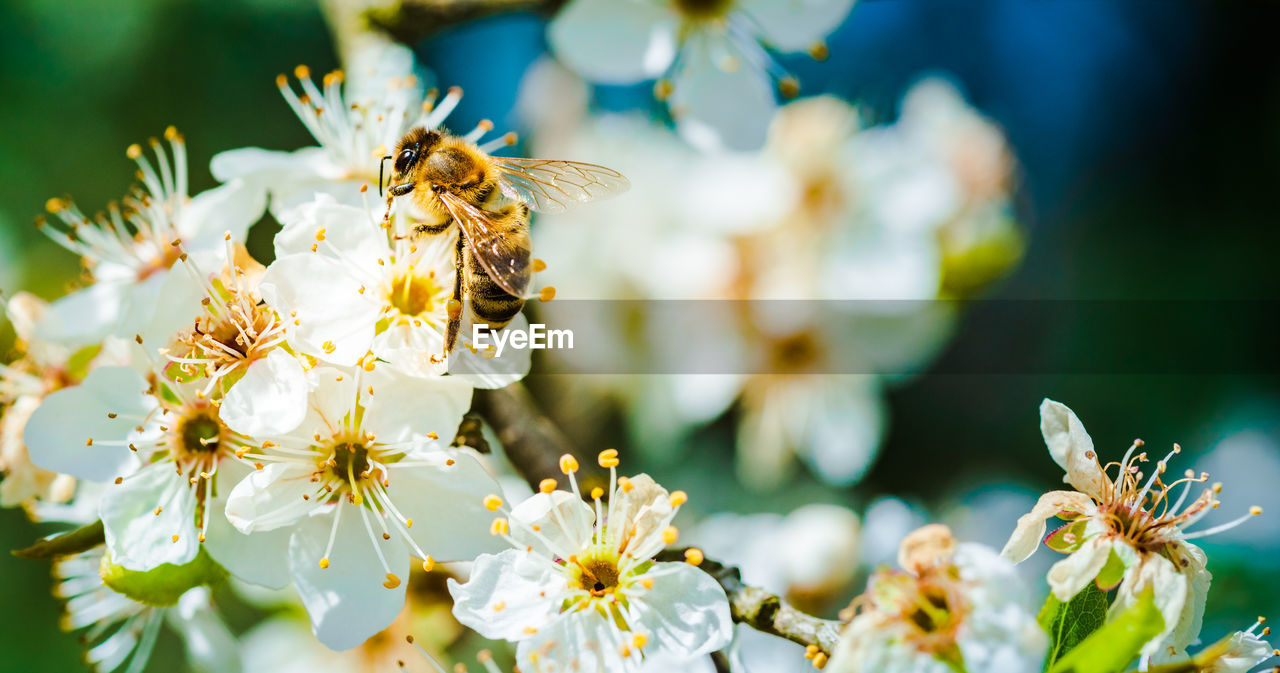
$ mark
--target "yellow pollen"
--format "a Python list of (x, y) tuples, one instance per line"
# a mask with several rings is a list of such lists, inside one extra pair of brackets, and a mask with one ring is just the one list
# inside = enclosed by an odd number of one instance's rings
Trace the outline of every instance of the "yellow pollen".
[(673, 83), (668, 79), (659, 79), (654, 85), (654, 97), (660, 101), (664, 101), (672, 95), (674, 88)]
[(422, 568), (424, 572), (432, 572), (435, 567), (435, 562), (434, 558), (429, 555), (422, 561)]
[(177, 543), (179, 541), (180, 537), (180, 536), (176, 534), (171, 537), (173, 543)]
[(599, 499), (603, 496), (604, 490), (600, 487), (594, 487), (591, 492), (590, 495), (593, 500)]
[(676, 491), (670, 494), (670, 503), (672, 507), (680, 507), (688, 501), (688, 495), (683, 491)]
[(524, 627), (523, 631), (525, 634), (532, 635), (537, 633), (537, 629), (534, 627), (528, 626), (530, 627)]
[(687, 563), (694, 566), (700, 565), (705, 559), (704, 553), (699, 549), (695, 547), (691, 547), (685, 551), (685, 558)]
[(804, 655), (806, 659), (813, 659), (817, 654), (821, 652), (820, 648), (816, 645), (812, 644), (806, 646)]
[(828, 58), (830, 54), (828, 46), (822, 42), (817, 42), (810, 46), (808, 52), (812, 59), (819, 61), (824, 61)]
[(608, 449), (598, 453), (598, 464), (603, 468), (610, 468), (619, 466), (618, 452), (616, 449)]
[(800, 89), (800, 83), (794, 76), (785, 76), (779, 82), (779, 91), (784, 98), (794, 98), (799, 95)]
[(439, 438), (438, 434), (434, 432), (430, 432), (426, 435), (429, 439), (434, 440), (438, 440)]
[(395, 589), (401, 584), (401, 580), (395, 575), (387, 572), (386, 576), (386, 580), (383, 584), (384, 587), (388, 589)]
[(492, 608), (495, 612), (499, 612), (506, 608), (506, 604), (504, 601), (500, 601), (494, 604)]
[(647, 636), (644, 634), (638, 633), (633, 635), (633, 644), (635, 648), (640, 649), (644, 647), (647, 643)]
[(1260, 506), (1254, 506), (1249, 509), (1250, 514), (1256, 516), (1261, 515), (1263, 511)]
[(652, 578), (646, 577), (641, 580), (641, 585), (646, 589), (652, 589), (654, 584)]
[(288, 82), (287, 77), (283, 74), (278, 74), (275, 81), (278, 87), (282, 88), (286, 87)]
[(322, 227), (317, 229), (315, 233), (315, 240), (319, 242), (320, 241), (324, 241), (326, 237), (326, 229)]
[(674, 544), (678, 539), (678, 529), (674, 526), (668, 526), (662, 533), (664, 543), (668, 545)]
[(539, 258), (534, 258), (532, 264), (532, 268), (534, 272), (540, 272), (546, 269), (547, 265), (545, 261)]
[(576, 472), (579, 468), (579, 464), (575, 457), (569, 454), (563, 454), (559, 460), (559, 467), (562, 472), (567, 475)]
[(503, 502), (501, 498), (495, 495), (490, 494), (484, 498), (483, 503), (486, 509), (490, 511), (495, 511), (503, 505)]
[(128, 158), (133, 159), (138, 159), (142, 154), (142, 149), (140, 145), (135, 143), (128, 146), (126, 150), (126, 154)]
[(294, 75), (299, 79), (305, 79), (310, 78), (310, 72), (309, 68), (305, 65), (298, 65), (294, 70)]
[(625, 492), (630, 493), (634, 488), (634, 484), (632, 484), (629, 478), (625, 477), (619, 477), (617, 481), (618, 486)]
[(411, 528), (413, 524), (413, 519), (407, 519), (406, 522), (406, 526), (407, 528)]
[(828, 656), (824, 653), (820, 652), (813, 657), (812, 662), (813, 666), (817, 669), (823, 669), (828, 661)]
[(326, 354), (332, 354), (336, 349), (335, 344), (331, 341), (328, 340), (322, 343), (322, 348)]
[(498, 517), (493, 520), (490, 531), (492, 535), (507, 535), (509, 532), (509, 524), (506, 518), (502, 517)]
[(553, 300), (556, 294), (556, 289), (552, 286), (546, 286), (541, 289), (539, 296), (540, 301), (545, 302), (549, 302)]
[(557, 484), (555, 479), (548, 478), (540, 481), (539, 486), (539, 491), (545, 494), (549, 494), (556, 490)]

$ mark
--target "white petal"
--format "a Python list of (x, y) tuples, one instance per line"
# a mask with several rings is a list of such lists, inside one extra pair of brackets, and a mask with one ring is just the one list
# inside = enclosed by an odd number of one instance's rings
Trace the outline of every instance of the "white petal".
[[(650, 559), (665, 547), (663, 532), (670, 524), (675, 514), (675, 509), (671, 504), (669, 493), (646, 474), (640, 474), (630, 478), (630, 489), (618, 488), (614, 495), (617, 499), (616, 503), (611, 504), (609, 512), (611, 520), (607, 529), (609, 540), (615, 549), (623, 549), (623, 553), (637, 559)], [(630, 536), (626, 546), (622, 547), (623, 534)]]
[(181, 637), (186, 648), (187, 655), (195, 670), (204, 673), (240, 673), (241, 667), (239, 643), (219, 616), (211, 602), (208, 587), (197, 587), (180, 597), (177, 609), (165, 611), (165, 615), (171, 626)]
[(662, 649), (692, 657), (706, 654), (725, 647), (732, 638), (733, 628), (726, 594), (718, 582), (707, 573), (686, 563), (657, 563), (647, 574), (653, 581), (653, 587), (637, 599), (635, 607), (640, 616), (641, 630)]
[(768, 44), (783, 52), (793, 52), (806, 50), (822, 40), (843, 22), (854, 4), (854, 0), (740, 0), (740, 9), (748, 14), (762, 31)]
[[(532, 348), (514, 348), (508, 343), (501, 353), (497, 354), (494, 334), (485, 334), (481, 343), (485, 348), (470, 349), (477, 345), (472, 321), (468, 310), (460, 328), (459, 344), (450, 355), (446, 364), (450, 374), (468, 382), (476, 388), (498, 389), (520, 380), (530, 371)], [(524, 314), (519, 314), (501, 331), (509, 335), (516, 332), (529, 332), (530, 326)], [(540, 338), (545, 344), (547, 338), (545, 329)]]
[(619, 653), (623, 644), (620, 631), (615, 626), (611, 627), (602, 615), (594, 610), (581, 610), (563, 614), (556, 620), (525, 640), (520, 641), (517, 647), (516, 662), (521, 671), (539, 671), (542, 662), (554, 662), (558, 671), (604, 672), (631, 671), (640, 663), (637, 659), (624, 660)]
[(359, 291), (365, 285), (347, 273), (343, 265), (333, 260), (309, 253), (278, 257), (268, 268), (259, 285), (259, 294), (281, 314), (288, 315), (296, 311), (294, 320), (286, 320), (290, 343), (300, 350), (332, 363), (347, 366), (352, 365), (368, 352), (381, 308), (368, 294)]
[(1042, 495), (1030, 512), (1019, 517), (1015, 529), (1001, 552), (1002, 556), (1016, 563), (1026, 559), (1036, 550), (1046, 531), (1046, 520), (1063, 511), (1085, 512), (1093, 510), (1093, 502), (1085, 495), (1072, 491), (1052, 491)]
[(362, 427), (375, 434), (380, 442), (391, 443), (420, 439), (432, 432), (442, 438), (452, 438), (471, 404), (472, 390), (468, 383), (449, 377), (420, 378), (399, 373), (388, 367), (378, 366), (373, 373), (365, 376), (362, 381), (373, 389), (373, 395), (361, 398), (365, 405)]
[[(274, 242), (277, 258), (295, 254), (313, 254), (342, 261), (353, 267), (361, 269), (375, 269), (380, 257), (386, 262), (391, 251), (386, 242), (386, 235), (375, 219), (375, 214), (361, 207), (344, 205), (327, 196), (321, 197), (290, 210), (282, 215), (283, 228), (275, 237)], [(318, 245), (317, 234), (322, 229), (324, 234), (323, 245)], [(317, 252), (311, 252), (312, 245), (317, 245)]]
[(128, 284), (120, 281), (102, 281), (73, 292), (51, 303), (36, 327), (36, 335), (39, 339), (76, 347), (96, 343), (113, 331), (122, 307)]
[(276, 589), (284, 588), (289, 582), (288, 557), (288, 544), (292, 530), (286, 527), (270, 531), (245, 534), (234, 527), (228, 520), (225, 513), (226, 501), (234, 485), (252, 472), (253, 468), (234, 461), (224, 460), (218, 470), (218, 495), (208, 501), (207, 506), (211, 508), (204, 546), (212, 558), (238, 578), (251, 583)]
[(1089, 583), (1095, 579), (1105, 564), (1113, 546), (1107, 538), (1099, 536), (1086, 541), (1082, 547), (1053, 565), (1046, 577), (1048, 583), (1055, 597), (1060, 601), (1067, 602)]
[[(356, 647), (391, 623), (403, 607), (409, 571), (409, 555), (397, 535), (385, 541), (378, 532), (371, 537), (360, 515), (360, 507), (343, 503), (308, 517), (299, 523), (291, 539), (289, 550), (290, 567), (298, 593), (310, 616), (314, 633), (319, 641), (334, 651)], [(327, 569), (320, 567), (337, 508), (343, 508)], [(390, 573), (400, 580), (395, 589), (389, 589), (384, 586), (388, 569), (383, 566), (374, 548), (375, 540), (388, 564)]]
[[(589, 545), (594, 529), (595, 514), (592, 507), (567, 491), (557, 490), (549, 494), (536, 493), (513, 508), (511, 512), (511, 535), (519, 544), (531, 546), (539, 553), (550, 558), (564, 558), (577, 553)], [(535, 526), (538, 532), (534, 533)]]
[(678, 17), (669, 9), (651, 2), (604, 0), (574, 0), (563, 8), (548, 28), (548, 40), (558, 59), (587, 79), (603, 83), (622, 84), (655, 78), (666, 70), (675, 56)]
[(235, 180), (196, 195), (181, 211), (177, 227), (188, 250), (217, 250), (223, 248), (226, 234), (230, 234), (233, 241), (244, 242), (248, 229), (262, 217), (266, 203), (266, 193), (262, 187), (243, 180)]
[[(92, 371), (80, 385), (58, 391), (48, 396), (32, 415), (25, 428), (24, 437), (33, 463), (43, 468), (96, 482), (106, 482), (131, 471), (137, 463), (134, 453), (124, 445), (107, 445), (111, 441), (122, 442), (131, 436), (139, 418), (146, 416), (156, 404), (155, 399), (145, 394), (148, 384), (132, 369), (120, 367), (104, 367)], [(109, 413), (118, 414), (117, 418), (108, 418)], [(98, 442), (88, 446), (90, 438)]]
[[(200, 302), (206, 297), (205, 287), (184, 267), (182, 262), (177, 262), (167, 271), (155, 274), (142, 283), (134, 286), (129, 293), (125, 312), (121, 315), (116, 335), (128, 338), (132, 341), (136, 334), (143, 338), (143, 347), (155, 356), (156, 350), (167, 345), (180, 330), (189, 329), (196, 317), (202, 314), (204, 309)], [(212, 270), (201, 263), (197, 268)]]
[(1040, 407), (1042, 435), (1053, 459), (1066, 471), (1064, 481), (1083, 493), (1096, 497), (1103, 497), (1110, 490), (1110, 482), (1099, 465), (1092, 440), (1079, 419), (1067, 406), (1045, 398)]
[(107, 486), (99, 507), (104, 526), (106, 543), (114, 562), (130, 570), (149, 570), (163, 564), (182, 565), (194, 559), (199, 549), (195, 522), (196, 502), (195, 493), (186, 478), (176, 472), (172, 462), (159, 462), (146, 467), (120, 484)]
[(885, 409), (879, 388), (872, 377), (852, 376), (840, 376), (829, 379), (826, 386), (813, 386), (819, 394), (812, 397), (809, 434), (805, 456), (825, 482), (847, 487), (858, 481), (871, 466), (878, 453), (885, 426)]
[(1141, 595), (1148, 589), (1152, 590), (1155, 605), (1164, 619), (1165, 628), (1161, 634), (1144, 645), (1141, 652), (1146, 655), (1155, 655), (1165, 645), (1181, 650), (1191, 643), (1166, 641), (1166, 637), (1172, 633), (1182, 618), (1182, 613), (1187, 604), (1189, 586), (1187, 577), (1181, 574), (1173, 563), (1158, 554), (1146, 553), (1141, 555), (1139, 562), (1128, 567), (1108, 614), (1109, 619), (1121, 613), (1136, 603)]
[(271, 530), (294, 524), (302, 517), (317, 507), (316, 493), (321, 490), (311, 479), (316, 467), (305, 463), (280, 462), (267, 465), (262, 469), (252, 471), (233, 488), (226, 501), (225, 516), (236, 529), (245, 534)]
[(251, 437), (280, 435), (293, 431), (304, 419), (307, 411), (308, 387), (305, 372), (296, 358), (281, 349), (274, 349), (266, 357), (251, 364), (243, 378), (236, 382), (223, 398), (219, 413), (221, 420), (232, 430)]
[(764, 143), (769, 123), (777, 107), (771, 81), (765, 71), (741, 61), (730, 71), (718, 65), (716, 53), (725, 47), (715, 42), (721, 38), (700, 32), (690, 36), (682, 54), (682, 65), (674, 77), (670, 107), (679, 132), (687, 141), (703, 150), (755, 150)]
[[(498, 554), (482, 554), (472, 565), (469, 579), (464, 585), (451, 578), (448, 582), (449, 591), (454, 600), (453, 615), (462, 623), (486, 638), (516, 641), (529, 637), (526, 628), (540, 629), (558, 614), (566, 579), (552, 567), (551, 561), (524, 550), (509, 549)], [(504, 606), (498, 610), (493, 609), (500, 602)]]
[(402, 373), (425, 378), (439, 376), (447, 372), (447, 360), (442, 356), (444, 339), (443, 334), (428, 325), (397, 324), (389, 327), (375, 336), (370, 349), (378, 359), (386, 361), (386, 365)]
[(505, 546), (500, 539), (488, 533), (494, 514), (483, 507), (484, 496), (500, 492), (500, 487), (470, 452), (437, 450), (411, 454), (407, 461), (416, 464), (411, 467), (397, 468), (394, 464), (390, 466), (388, 493), (399, 511), (416, 523), (407, 531), (423, 551), (441, 561), (468, 560), (483, 552), (493, 552)]

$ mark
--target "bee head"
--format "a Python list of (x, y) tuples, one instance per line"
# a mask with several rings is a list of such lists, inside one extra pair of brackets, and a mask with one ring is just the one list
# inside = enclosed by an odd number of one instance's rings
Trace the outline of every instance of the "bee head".
[(405, 181), (419, 164), (422, 158), (430, 154), (432, 148), (440, 142), (441, 136), (439, 132), (418, 127), (409, 131), (398, 143), (395, 153), (390, 157), (393, 161), (391, 178), (393, 182), (399, 183)]

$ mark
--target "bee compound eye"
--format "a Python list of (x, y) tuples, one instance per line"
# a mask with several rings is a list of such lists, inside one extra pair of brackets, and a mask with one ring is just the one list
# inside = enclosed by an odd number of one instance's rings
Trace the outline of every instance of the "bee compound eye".
[(405, 148), (400, 152), (395, 161), (395, 168), (397, 172), (404, 172), (414, 160), (416, 156), (416, 151), (411, 148)]

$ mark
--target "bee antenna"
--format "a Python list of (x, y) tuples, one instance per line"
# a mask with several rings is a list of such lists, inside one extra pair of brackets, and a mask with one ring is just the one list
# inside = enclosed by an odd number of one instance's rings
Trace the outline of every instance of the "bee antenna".
[(379, 197), (381, 198), (383, 195), (383, 177), (385, 165), (386, 161), (393, 158), (392, 155), (385, 155), (380, 162), (379, 175)]

